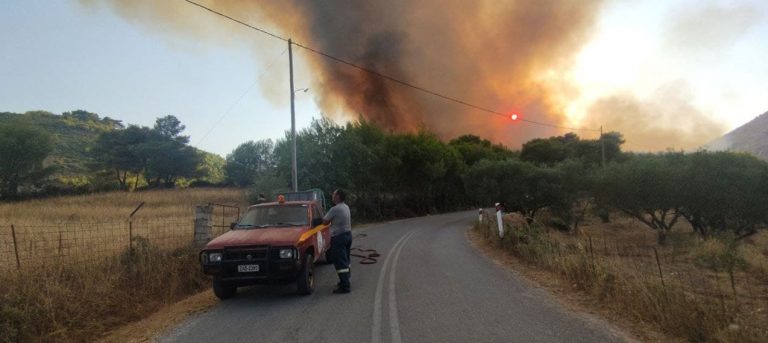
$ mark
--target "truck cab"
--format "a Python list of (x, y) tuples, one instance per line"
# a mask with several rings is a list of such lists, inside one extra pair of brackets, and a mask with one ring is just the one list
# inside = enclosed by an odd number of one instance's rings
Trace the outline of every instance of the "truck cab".
[(298, 294), (311, 294), (314, 290), (314, 264), (324, 256), (330, 245), (330, 231), (328, 226), (321, 223), (324, 213), (322, 202), (314, 200), (285, 201), (285, 197), (281, 196), (278, 201), (250, 206), (237, 223), (233, 223), (230, 231), (210, 241), (200, 253), (200, 260), (203, 272), (213, 277), (213, 291), (218, 298), (225, 299), (235, 296), (237, 287), (269, 283), (296, 283)]

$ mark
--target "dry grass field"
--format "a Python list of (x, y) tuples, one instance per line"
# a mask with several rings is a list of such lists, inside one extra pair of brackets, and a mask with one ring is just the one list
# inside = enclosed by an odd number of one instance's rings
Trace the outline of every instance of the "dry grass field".
[(231, 188), (190, 188), (186, 189), (158, 190), (135, 192), (114, 192), (75, 196), (70, 196), (12, 203), (0, 204), (0, 226), (8, 226), (12, 224), (20, 226), (46, 226), (67, 223), (84, 223), (126, 221), (131, 212), (142, 202), (146, 205), (133, 217), (137, 219), (164, 219), (193, 218), (194, 212), (194, 206), (207, 203), (218, 203), (245, 206), (247, 200), (244, 190)]
[(596, 217), (589, 218), (577, 234), (526, 225), (522, 221), (507, 217), (505, 238), (500, 240), (492, 218), (474, 228), (480, 238), (488, 244), (503, 250), (537, 269), (548, 271), (550, 275), (568, 285), (570, 289), (589, 299), (590, 306), (632, 322), (650, 326), (666, 335), (688, 341), (761, 342), (768, 340), (768, 265), (768, 233), (764, 232), (733, 245), (722, 239), (701, 239), (682, 224), (671, 233), (665, 246), (658, 246), (654, 232), (633, 219), (614, 215), (610, 223), (603, 223)]
[[(93, 341), (114, 327), (144, 318), (164, 306), (207, 288), (210, 283), (199, 270), (196, 249), (192, 248), (194, 205), (216, 203), (244, 207), (247, 201), (245, 191), (236, 189), (184, 189), (140, 192), (118, 192), (30, 201), (0, 205), (0, 287), (0, 342), (35, 341), (67, 342)], [(129, 225), (128, 216), (141, 201), (146, 204), (131, 221), (132, 241), (128, 239)], [(14, 225), (21, 267), (17, 268), (10, 224)], [(224, 213), (234, 218), (235, 213)]]
[[(140, 192), (116, 192), (28, 201), (15, 203), (0, 204), (0, 269), (17, 268), (16, 253), (18, 253), (20, 267), (39, 265), (52, 259), (63, 259), (71, 264), (75, 262), (99, 262), (100, 258), (109, 257), (128, 249), (134, 243), (145, 240), (157, 247), (172, 249), (188, 246), (193, 237), (194, 206), (210, 203), (223, 204), (243, 208), (247, 205), (245, 191), (238, 189), (199, 188), (193, 189), (159, 190)], [(213, 216), (219, 225), (227, 225), (237, 217), (237, 210), (219, 207)], [(145, 205), (129, 220), (129, 216), (142, 201)]]

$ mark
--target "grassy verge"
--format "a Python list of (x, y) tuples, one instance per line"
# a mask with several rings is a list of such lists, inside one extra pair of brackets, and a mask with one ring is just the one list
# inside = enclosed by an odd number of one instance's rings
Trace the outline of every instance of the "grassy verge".
[[(93, 341), (115, 328), (147, 317), (160, 309), (209, 287), (210, 283), (200, 271), (196, 249), (189, 247), (193, 236), (194, 206), (211, 202), (244, 206), (246, 202), (245, 191), (237, 189), (200, 188), (196, 189), (158, 190), (143, 192), (115, 192), (35, 200), (0, 205), (0, 274), (0, 342), (54, 341), (58, 342)], [(235, 212), (221, 213), (219, 208), (215, 214), (215, 223), (228, 222)], [(127, 222), (128, 215), (143, 201), (145, 205), (133, 218), (132, 226)], [(132, 252), (128, 253), (129, 237), (133, 237)], [(20, 257), (20, 270), (16, 265), (15, 251)], [(15, 225), (15, 243), (11, 233), (11, 224)]]
[[(640, 322), (655, 328), (667, 335), (690, 341), (751, 342), (764, 342), (768, 336), (764, 298), (750, 295), (749, 287), (729, 282), (728, 272), (707, 271), (695, 265), (695, 261), (707, 261), (700, 256), (717, 256), (723, 252), (707, 253), (713, 244), (706, 242), (681, 252), (680, 247), (653, 247), (628, 244), (626, 237), (613, 237), (615, 241), (608, 241), (592, 232), (595, 236), (564, 235), (536, 225), (529, 225), (513, 220), (505, 223), (505, 238), (499, 239), (495, 221), (488, 220), (475, 226), (475, 232), (485, 243), (496, 247), (538, 269), (546, 271), (570, 285), (574, 291), (591, 300), (595, 307), (605, 308), (629, 321)], [(743, 274), (741, 283), (758, 283), (755, 278), (744, 281)]]
[(3, 274), (0, 278), (0, 301), (3, 305), (0, 311), (0, 342), (46, 341), (66, 342), (71, 341), (92, 341), (111, 329), (129, 322), (139, 320), (153, 313), (163, 306), (205, 289), (210, 285), (200, 271), (195, 250), (190, 248), (171, 251), (165, 251), (155, 248), (145, 241), (138, 244), (133, 253), (125, 253), (98, 264), (82, 265), (57, 265), (35, 270), (23, 270), (19, 273)]

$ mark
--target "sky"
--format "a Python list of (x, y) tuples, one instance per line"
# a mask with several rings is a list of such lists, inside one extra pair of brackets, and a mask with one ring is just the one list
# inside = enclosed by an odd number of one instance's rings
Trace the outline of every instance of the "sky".
[[(151, 126), (156, 118), (170, 114), (182, 120), (194, 146), (225, 156), (239, 144), (249, 140), (282, 138), (290, 127), (287, 44), (252, 32), (232, 36), (233, 25), (178, 0), (178, 11), (188, 11), (200, 26), (196, 35), (173, 34), (162, 25), (149, 25), (106, 6), (60, 0), (0, 0), (0, 47), (0, 111), (20, 112), (42, 110), (58, 113), (81, 109), (122, 120), (126, 123)], [(637, 128), (638, 134), (626, 133), (629, 147), (638, 150), (659, 149), (658, 138), (644, 131), (648, 127), (673, 127), (682, 131), (702, 125), (707, 128), (690, 132), (701, 141), (710, 141), (768, 110), (768, 20), (768, 1), (639, 1), (617, 0), (605, 2), (600, 8), (595, 28), (579, 51), (575, 51), (573, 65), (548, 77), (568, 79), (569, 94), (563, 110), (568, 125), (591, 127), (600, 125)], [(294, 49), (295, 89), (310, 88), (307, 92), (296, 92), (296, 122), (299, 130), (321, 115), (322, 92), (312, 89), (312, 72), (303, 51)], [(627, 123), (610, 117), (606, 109), (626, 104), (626, 99), (633, 99), (630, 107), (644, 114), (645, 121)], [(698, 114), (681, 118), (673, 110), (678, 108)], [(440, 91), (441, 84), (424, 85)]]

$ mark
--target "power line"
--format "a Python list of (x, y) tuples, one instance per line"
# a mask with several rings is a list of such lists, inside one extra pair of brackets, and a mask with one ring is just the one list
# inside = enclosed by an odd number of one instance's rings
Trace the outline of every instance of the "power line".
[[(293, 41), (290, 42), (296, 46), (339, 63), (346, 65), (398, 84), (462, 105), (481, 111), (507, 118), (510, 116), (504, 113), (480, 106), (472, 104), (463, 100), (432, 91), (426, 88), (379, 72), (359, 65), (334, 56), (327, 53)], [(220, 16), (277, 39), (287, 42), (290, 40), (283, 37), (239, 20), (220, 12), (190, 0), (183, 0), (189, 3), (199, 7)], [(536, 121), (523, 118), (518, 118), (517, 120), (531, 124), (574, 131), (585, 131), (598, 132), (598, 129), (578, 128), (569, 127)]]
[[(259, 79), (263, 77), (268, 71), (272, 70), (272, 66), (278, 61), (274, 60), (256, 77), (256, 81), (253, 82), (236, 100), (217, 120), (199, 140), (197, 141), (195, 145), (199, 145), (223, 120), (246, 95), (259, 83)], [(279, 57), (285, 54), (287, 48), (282, 51)]]

